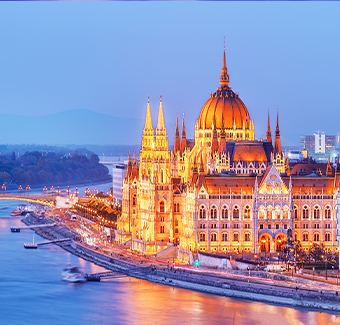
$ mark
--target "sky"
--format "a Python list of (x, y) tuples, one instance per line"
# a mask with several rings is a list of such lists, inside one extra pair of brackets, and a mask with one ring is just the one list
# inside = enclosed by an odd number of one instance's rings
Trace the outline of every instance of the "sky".
[[(278, 111), (283, 145), (298, 145), (300, 135), (312, 134), (316, 131), (323, 131), (327, 134), (336, 134), (340, 127), (338, 100), (340, 84), (340, 41), (340, 2), (98, 2), (0, 2), (0, 114), (9, 114), (38, 116), (82, 109), (115, 117), (131, 118), (144, 120), (148, 95), (150, 99), (153, 121), (156, 126), (159, 98), (162, 94), (165, 123), (168, 127), (169, 140), (172, 141), (176, 116), (184, 112), (188, 137), (193, 137), (195, 123), (204, 104), (212, 92), (217, 91), (222, 64), (224, 37), (227, 63), (231, 87), (240, 97), (247, 107), (251, 118), (255, 122), (255, 138), (265, 137), (268, 110), (270, 114), (273, 133)], [(140, 143), (141, 129), (128, 141), (123, 136), (121, 142)]]

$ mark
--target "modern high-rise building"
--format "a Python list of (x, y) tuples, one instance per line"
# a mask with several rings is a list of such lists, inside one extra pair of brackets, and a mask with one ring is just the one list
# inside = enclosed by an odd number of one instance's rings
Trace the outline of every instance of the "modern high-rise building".
[[(336, 231), (336, 208), (338, 189), (340, 178), (340, 165), (331, 166), (330, 162), (322, 164), (308, 160), (304, 163), (298, 163), (292, 168), (282, 152), (279, 123), (279, 116), (277, 116), (274, 137), (271, 132), (269, 114), (266, 140), (256, 140), (254, 125), (247, 108), (237, 93), (232, 90), (229, 84), (229, 77), (224, 53), (219, 87), (216, 92), (212, 93), (201, 109), (197, 111), (198, 119), (195, 124), (195, 142), (187, 142), (184, 115), (180, 132), (177, 117), (173, 152), (169, 152), (166, 127), (164, 122), (162, 98), (160, 99), (156, 129), (153, 125), (149, 100), (147, 104), (145, 124), (142, 137), (142, 147), (139, 158), (139, 166), (134, 156), (133, 161), (129, 160), (123, 186), (122, 214), (118, 221), (117, 239), (122, 243), (130, 244), (131, 249), (146, 254), (155, 254), (175, 244), (178, 251), (178, 258), (189, 261), (192, 253), (198, 251), (219, 253), (244, 252), (248, 253), (269, 252), (280, 252), (290, 236), (299, 241), (305, 250), (309, 250), (311, 243), (322, 244), (326, 250), (333, 251), (337, 250)], [(315, 150), (315, 135), (310, 140), (314, 142), (311, 150)]]

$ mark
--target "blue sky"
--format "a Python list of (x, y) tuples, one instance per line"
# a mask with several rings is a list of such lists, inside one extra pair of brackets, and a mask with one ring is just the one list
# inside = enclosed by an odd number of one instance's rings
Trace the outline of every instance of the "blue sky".
[[(74, 109), (85, 109), (114, 116), (139, 118), (144, 119), (147, 100), (149, 95), (154, 123), (156, 124), (159, 96), (163, 96), (164, 115), (170, 137), (173, 138), (175, 117), (185, 111), (187, 134), (193, 136), (194, 124), (205, 102), (218, 87), (222, 61), (224, 36), (226, 41), (226, 54), (231, 88), (240, 95), (255, 123), (255, 133), (257, 138), (265, 136), (267, 113), (269, 108), (273, 132), (277, 111), (279, 112), (281, 133), (285, 144), (298, 143), (298, 135), (311, 134), (318, 130), (334, 135), (340, 129), (339, 120), (338, 96), (340, 85), (340, 41), (340, 3), (334, 2), (131, 2), (0, 2), (0, 114), (43, 115)], [(137, 137), (133, 143), (141, 142)]]

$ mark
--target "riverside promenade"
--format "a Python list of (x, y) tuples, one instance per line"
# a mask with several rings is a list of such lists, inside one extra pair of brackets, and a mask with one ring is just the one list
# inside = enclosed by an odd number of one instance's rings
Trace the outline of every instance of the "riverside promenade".
[[(129, 253), (116, 247), (105, 250), (86, 245), (81, 240), (79, 236), (63, 224), (59, 224), (52, 227), (34, 228), (37, 233), (43, 237), (50, 240), (65, 238), (72, 238), (71, 242), (58, 243), (59, 246), (73, 254), (107, 269), (145, 280), (186, 289), (199, 291), (217, 295), (263, 302), (317, 310), (324, 310), (340, 312), (340, 298), (337, 291), (338, 287), (330, 284), (278, 274), (269, 273), (258, 271), (251, 271), (249, 276), (248, 272), (236, 271), (231, 272), (211, 270), (180, 265), (172, 265)], [(33, 225), (38, 221), (34, 216), (29, 216), (22, 221), (27, 225)], [(46, 218), (38, 223), (54, 223), (52, 219)]]

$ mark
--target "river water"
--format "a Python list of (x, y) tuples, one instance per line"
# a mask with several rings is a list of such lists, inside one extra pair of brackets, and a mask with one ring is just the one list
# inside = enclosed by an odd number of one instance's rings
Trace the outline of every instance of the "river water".
[[(11, 210), (15, 208), (19, 203), (14, 201), (0, 201), (0, 207), (9, 205), (9, 209), (0, 209), (0, 324), (142, 324), (229, 324), (269, 324), (273, 325), (286, 324), (340, 324), (340, 316), (336, 314), (304, 310), (216, 296), (172, 287), (127, 277), (123, 277), (99, 282), (91, 282), (80, 284), (74, 284), (66, 283), (61, 280), (61, 273), (64, 266), (69, 262), (79, 266), (85, 272), (92, 273), (106, 270), (70, 254), (59, 247), (54, 245), (40, 247), (36, 250), (25, 250), (23, 246), (24, 242), (32, 242), (34, 234), (30, 231), (23, 231), (19, 233), (10, 233), (10, 226), (18, 226), (23, 225), (20, 218), (9, 216)], [(44, 239), (36, 235), (34, 239), (38, 242)]]

